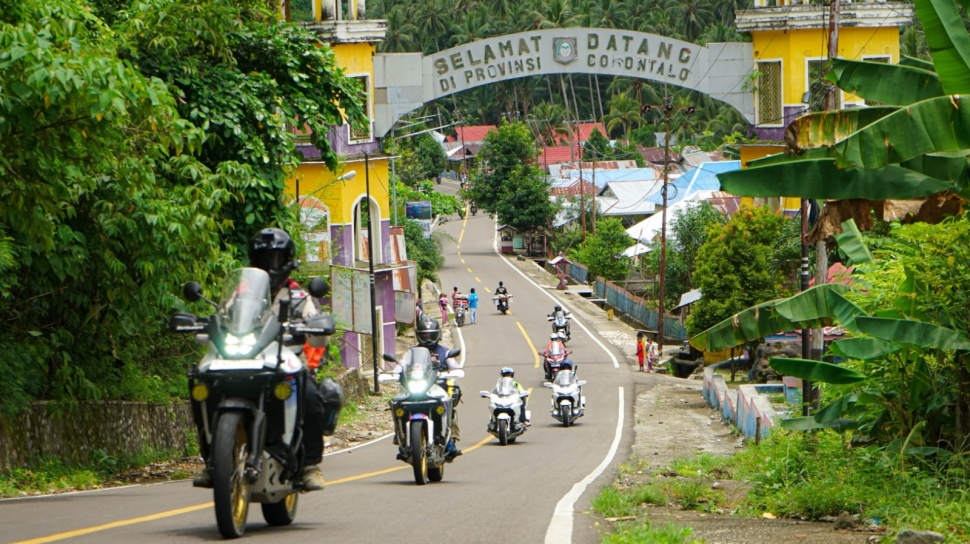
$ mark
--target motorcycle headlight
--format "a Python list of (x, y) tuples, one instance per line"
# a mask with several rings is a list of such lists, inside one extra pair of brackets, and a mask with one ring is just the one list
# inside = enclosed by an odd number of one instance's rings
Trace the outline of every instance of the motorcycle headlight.
[(231, 334), (226, 335), (224, 343), (224, 350), (227, 355), (240, 355), (250, 353), (257, 343), (257, 339), (254, 333), (239, 337)]
[(412, 381), (409, 381), (407, 385), (408, 391), (413, 394), (417, 394), (425, 392), (427, 388), (427, 381), (423, 380), (416, 380)]

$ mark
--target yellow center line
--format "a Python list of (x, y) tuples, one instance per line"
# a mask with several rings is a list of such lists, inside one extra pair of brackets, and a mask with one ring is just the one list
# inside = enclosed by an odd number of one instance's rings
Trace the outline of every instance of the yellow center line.
[(471, 273), (472, 273), (472, 269), (469, 267), (467, 267), (468, 272)]
[[(18, 542), (11, 544), (41, 544), (58, 541), (126, 526), (158, 520), (213, 507), (214, 503), (210, 501), (205, 503), (134, 518), (112, 522), (105, 524)], [(410, 468), (410, 465), (404, 465), (349, 477), (332, 481), (328, 481), (326, 485), (330, 486), (362, 479)], [(475, 450), (492, 440), (491, 436), (483, 439), (478, 443), (466, 449), (463, 453), (467, 453)]]
[(474, 278), (476, 282), (481, 283), (481, 280), (477, 277)]
[(516, 322), (516, 326), (517, 325), (530, 348), (535, 360), (534, 367), (539, 369), (540, 361), (538, 352), (525, 330), (520, 322)]

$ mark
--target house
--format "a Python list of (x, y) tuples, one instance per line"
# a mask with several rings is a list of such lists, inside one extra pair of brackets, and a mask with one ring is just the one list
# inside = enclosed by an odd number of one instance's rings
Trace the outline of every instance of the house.
[[(319, 151), (306, 140), (299, 145), (305, 157), (287, 184), (287, 190), (300, 210), (300, 217), (306, 229), (304, 237), (306, 252), (302, 257), (308, 268), (330, 273), (331, 295), (326, 301), (344, 331), (341, 358), (346, 367), (370, 367), (375, 333), (378, 352), (394, 352), (397, 321), (413, 321), (415, 288), (411, 264), (406, 261), (402, 231), (390, 227), (391, 210), (388, 178), (389, 157), (381, 151), (372, 124), (356, 130), (345, 124), (331, 129), (326, 137), (342, 158), (338, 172), (331, 171), (321, 162)], [(314, 20), (300, 24), (315, 33), (321, 41), (329, 44), (338, 63), (347, 76), (359, 80), (366, 91), (365, 111), (373, 119), (374, 102), (372, 57), (385, 34), (386, 22), (365, 19), (362, 5), (352, 0), (347, 19), (326, 18), (319, 2), (314, 4)], [(374, 267), (374, 301), (370, 295), (370, 264)], [(372, 256), (368, 249), (371, 241), (374, 249)], [(371, 324), (375, 316), (377, 325), (376, 331)]]

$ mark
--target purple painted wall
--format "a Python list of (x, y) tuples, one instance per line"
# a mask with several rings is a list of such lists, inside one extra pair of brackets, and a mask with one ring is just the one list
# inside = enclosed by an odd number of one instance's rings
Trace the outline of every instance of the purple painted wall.
[[(327, 139), (331, 144), (333, 151), (345, 157), (347, 156), (360, 155), (364, 153), (378, 153), (380, 149), (380, 143), (376, 141), (348, 144), (348, 127), (344, 124), (343, 126), (332, 128), (328, 131)], [(302, 152), (305, 160), (320, 160), (321, 154), (319, 150), (311, 144), (307, 143), (301, 143), (296, 146), (298, 150)]]
[(331, 238), (332, 264), (340, 266), (351, 266), (353, 263), (352, 246), (353, 238), (353, 228), (349, 225), (331, 225)]
[(775, 141), (784, 141), (784, 133), (788, 125), (806, 110), (808, 106), (802, 105), (797, 106), (784, 106), (784, 127), (774, 127), (766, 128), (755, 126), (750, 130), (762, 140)]

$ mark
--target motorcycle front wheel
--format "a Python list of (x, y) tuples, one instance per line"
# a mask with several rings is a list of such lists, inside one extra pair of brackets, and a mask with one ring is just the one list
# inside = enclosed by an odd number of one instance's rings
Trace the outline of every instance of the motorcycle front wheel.
[(443, 480), (445, 465), (441, 464), (436, 466), (430, 466), (428, 469), (428, 479), (432, 482), (439, 482)]
[(425, 485), (428, 480), (428, 469), (425, 445), (426, 446), (427, 440), (425, 426), (423, 422), (419, 420), (410, 422), (410, 434), (411, 462), (413, 469), (414, 478), (417, 485)]
[(248, 513), (250, 490), (245, 474), (245, 462), (249, 453), (247, 428), (243, 414), (236, 412), (226, 412), (219, 417), (212, 452), (213, 493), (218, 529), (224, 538), (238, 538), (244, 534)]
[(292, 493), (281, 501), (274, 503), (261, 503), (262, 513), (265, 521), (271, 526), (285, 526), (291, 524), (295, 519), (297, 509), (298, 493)]
[(504, 446), (508, 444), (509, 439), (508, 434), (508, 420), (504, 419), (500, 419), (498, 423), (498, 436), (500, 444)]

